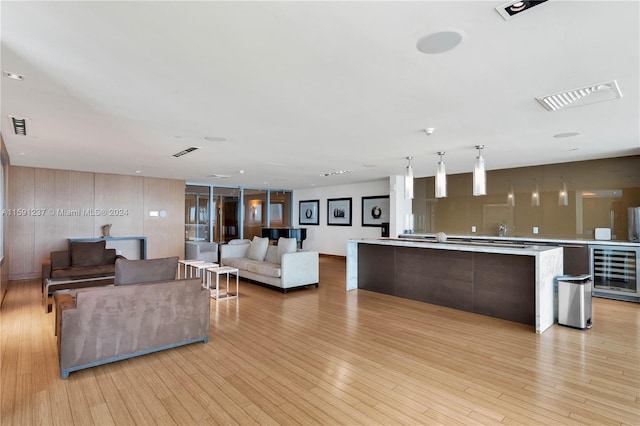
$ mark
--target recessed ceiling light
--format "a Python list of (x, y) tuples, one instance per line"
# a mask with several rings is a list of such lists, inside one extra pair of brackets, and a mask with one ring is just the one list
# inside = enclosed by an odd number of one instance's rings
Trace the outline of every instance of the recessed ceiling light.
[(514, 1), (509, 1), (509, 2), (497, 7), (496, 9), (501, 16), (506, 20), (507, 20), (518, 15), (522, 12), (530, 9), (538, 5), (546, 2), (548, 0), (525, 0), (523, 1), (518, 0)]
[(457, 30), (445, 30), (442, 31), (423, 36), (418, 41), (416, 45), (417, 49), (423, 53), (430, 54), (439, 54), (450, 50), (456, 47), (462, 40), (464, 32)]
[(136, 170), (135, 172), (136, 174), (140, 174), (142, 172), (140, 170)]
[(242, 169), (237, 172), (240, 174), (244, 174), (245, 172), (245, 170), (242, 170)]
[(573, 137), (579, 135), (579, 133), (577, 132), (568, 132), (564, 133), (559, 133), (554, 135), (553, 137), (556, 138), (566, 138)]
[(209, 136), (205, 136), (204, 139), (208, 141), (215, 142), (223, 142), (227, 140), (226, 138), (221, 137)]
[(206, 176), (210, 178), (214, 178), (221, 179), (228, 178), (232, 177), (230, 175), (218, 174), (214, 174)]
[(518, 12), (522, 10), (526, 7), (526, 5), (524, 1), (517, 1), (516, 3), (512, 4), (509, 8), (509, 10), (516, 12)]
[(4, 76), (8, 78), (21, 81), (24, 80), (25, 77), (22, 75), (15, 73), (7, 71), (3, 71)]

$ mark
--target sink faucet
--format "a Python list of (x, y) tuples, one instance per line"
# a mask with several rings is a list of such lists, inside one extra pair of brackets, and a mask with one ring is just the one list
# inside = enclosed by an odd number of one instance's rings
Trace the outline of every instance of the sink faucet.
[(507, 232), (507, 226), (503, 224), (500, 224), (499, 227), (499, 236), (502, 237), (506, 236)]

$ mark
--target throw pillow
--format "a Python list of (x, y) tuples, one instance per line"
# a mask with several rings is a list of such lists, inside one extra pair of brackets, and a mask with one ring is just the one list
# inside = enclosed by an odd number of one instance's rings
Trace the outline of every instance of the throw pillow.
[(297, 251), (297, 240), (294, 238), (284, 238), (282, 237), (278, 239), (278, 262), (281, 263), (283, 255), (287, 253), (293, 253)]
[(115, 263), (115, 272), (114, 285), (121, 285), (172, 280), (176, 278), (178, 263), (178, 256), (173, 257), (139, 260), (130, 260), (118, 258)]
[(273, 245), (269, 245), (267, 251), (264, 261), (270, 263), (275, 264), (279, 264), (280, 262), (278, 255), (278, 249), (277, 247)]
[(263, 261), (266, 255), (269, 243), (269, 238), (262, 238), (254, 236), (250, 244), (247, 254), (247, 258), (254, 260)]
[(104, 264), (106, 242), (103, 239), (102, 241), (90, 242), (72, 242), (70, 250), (71, 260), (71, 266), (74, 267), (97, 266)]

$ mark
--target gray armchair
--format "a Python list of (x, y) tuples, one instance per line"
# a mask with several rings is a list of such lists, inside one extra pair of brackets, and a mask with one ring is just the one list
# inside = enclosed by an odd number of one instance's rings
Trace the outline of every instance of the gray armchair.
[(218, 263), (218, 244), (214, 242), (185, 242), (185, 259), (192, 260), (200, 260), (208, 262)]

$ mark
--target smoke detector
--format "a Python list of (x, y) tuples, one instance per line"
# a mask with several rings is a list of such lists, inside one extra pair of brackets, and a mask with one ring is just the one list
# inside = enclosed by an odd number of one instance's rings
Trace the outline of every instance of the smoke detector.
[(535, 98), (543, 107), (549, 111), (556, 111), (564, 108), (581, 106), (594, 103), (617, 99), (622, 97), (619, 87), (616, 80), (607, 83), (595, 84), (580, 88), (548, 95), (537, 97)]

